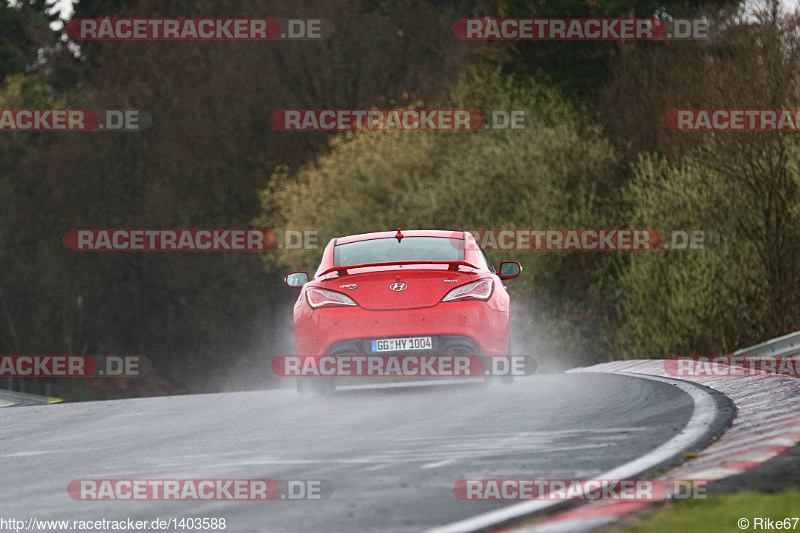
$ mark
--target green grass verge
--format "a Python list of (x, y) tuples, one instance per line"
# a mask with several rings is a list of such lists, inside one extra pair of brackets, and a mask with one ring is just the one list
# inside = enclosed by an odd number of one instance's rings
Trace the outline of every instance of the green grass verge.
[[(775, 521), (787, 518), (800, 517), (800, 491), (793, 489), (773, 494), (750, 491), (710, 498), (706, 500), (689, 500), (674, 502), (667, 505), (653, 515), (624, 530), (631, 533), (671, 532), (704, 532), (777, 531), (767, 528), (764, 520), (761, 527), (754, 527), (754, 518), (768, 518)], [(788, 530), (800, 532), (800, 521), (790, 520)], [(738, 527), (737, 522), (743, 518), (749, 520), (749, 526), (745, 528)]]

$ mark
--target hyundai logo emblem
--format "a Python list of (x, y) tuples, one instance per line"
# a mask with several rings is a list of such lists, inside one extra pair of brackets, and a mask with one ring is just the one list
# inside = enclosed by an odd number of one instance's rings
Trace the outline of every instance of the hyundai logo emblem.
[(399, 282), (397, 282), (390, 285), (390, 289), (397, 292), (401, 291), (406, 290), (407, 286), (405, 283)]

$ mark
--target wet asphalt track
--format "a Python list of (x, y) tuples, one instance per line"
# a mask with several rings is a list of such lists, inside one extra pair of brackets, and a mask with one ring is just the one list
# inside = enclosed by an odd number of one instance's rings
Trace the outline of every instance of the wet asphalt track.
[[(283, 390), (6, 408), (0, 411), (0, 519), (146, 520), (188, 517), (226, 518), (226, 532), (290, 532), (419, 531), (496, 509), (509, 503), (459, 501), (452, 492), (453, 483), (464, 478), (513, 478), (568, 479), (593, 477), (651, 451), (677, 434), (689, 420), (693, 404), (688, 394), (671, 385), (632, 377), (607, 374), (549, 374), (520, 378), (512, 385), (433, 387), (372, 392), (339, 390), (333, 398), (299, 398), (293, 390)], [(328, 480), (334, 488), (331, 499), (312, 501), (132, 501), (112, 502), (72, 501), (65, 490), (72, 479), (291, 479)]]

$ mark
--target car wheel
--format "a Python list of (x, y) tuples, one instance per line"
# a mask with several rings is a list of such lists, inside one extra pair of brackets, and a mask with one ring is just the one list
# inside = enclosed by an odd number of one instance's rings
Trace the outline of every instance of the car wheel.
[[(514, 382), (514, 376), (510, 373), (511, 369), (511, 363), (508, 359), (505, 367), (509, 369), (509, 374), (500, 376), (486, 375), (485, 380), (486, 384), (494, 383), (499, 383), (510, 384)], [(506, 359), (510, 358), (514, 351), (512, 351), (511, 334), (509, 330)], [(491, 357), (484, 359), (484, 365), (491, 365)]]

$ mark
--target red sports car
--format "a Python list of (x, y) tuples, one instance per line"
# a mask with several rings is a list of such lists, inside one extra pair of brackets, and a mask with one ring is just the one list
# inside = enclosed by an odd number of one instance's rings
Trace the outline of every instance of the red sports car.
[[(423, 230), (397, 231), (348, 236), (332, 239), (325, 248), (320, 265), (310, 281), (307, 272), (291, 272), (284, 278), (288, 286), (302, 289), (294, 307), (294, 323), (298, 355), (318, 357), (356, 355), (426, 354), (507, 357), (509, 344), (509, 299), (503, 280), (517, 277), (521, 272), (520, 263), (512, 261), (501, 262), (496, 272), (471, 233), (460, 231)], [(314, 389), (318, 392), (331, 392), (335, 387), (334, 379), (298, 378), (298, 391)]]

